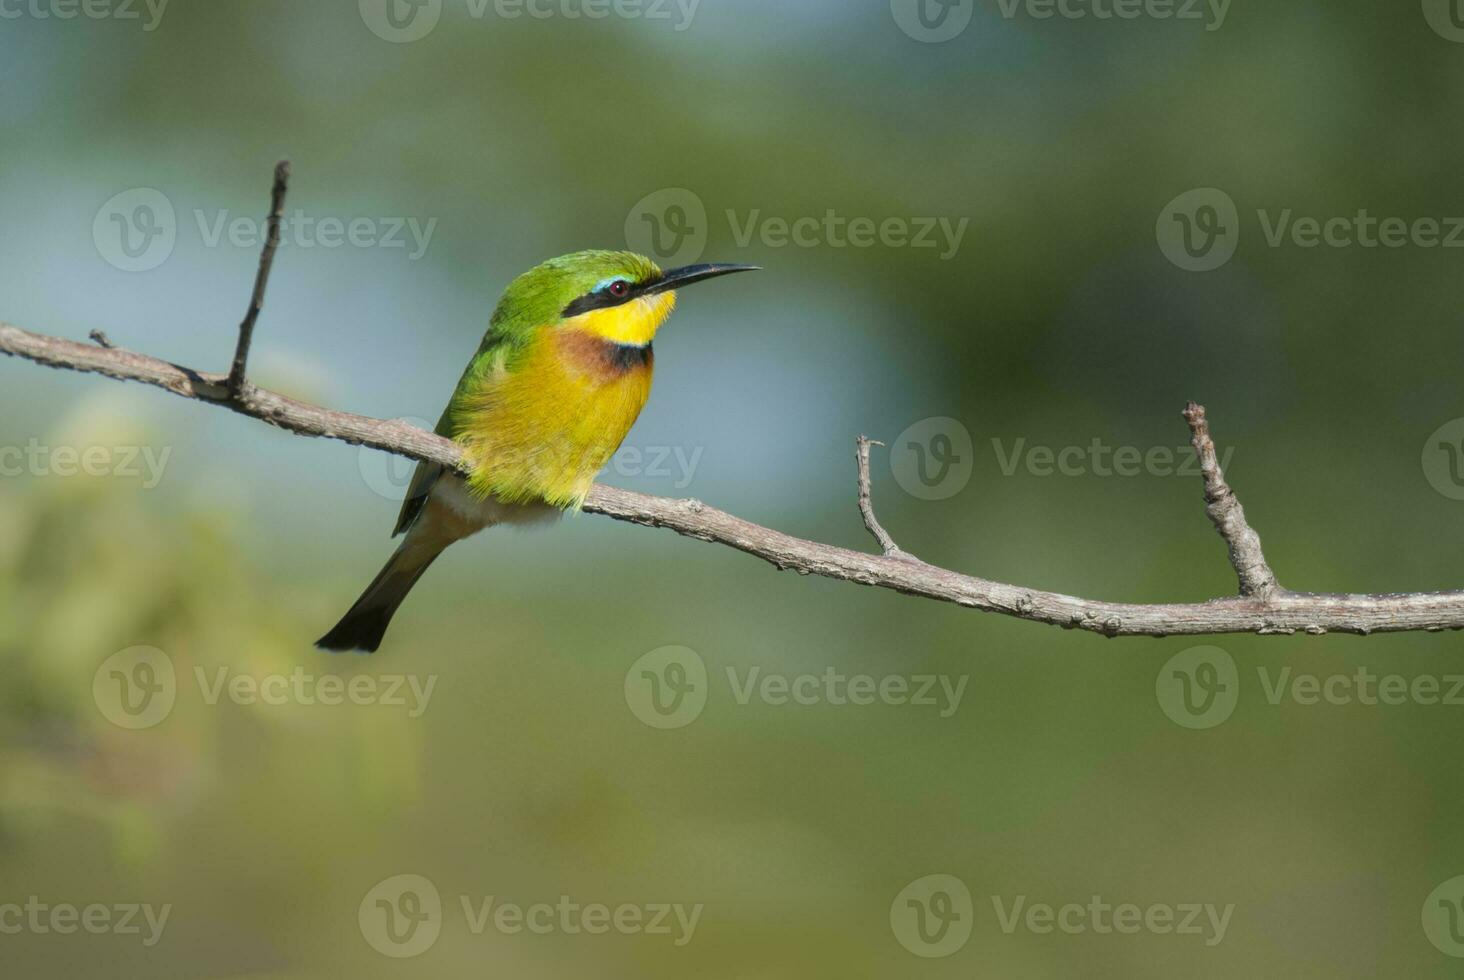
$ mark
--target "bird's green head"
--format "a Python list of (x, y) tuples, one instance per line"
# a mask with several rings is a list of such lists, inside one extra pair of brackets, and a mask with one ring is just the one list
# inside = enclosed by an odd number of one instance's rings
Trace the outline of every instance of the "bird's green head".
[(618, 344), (648, 345), (675, 306), (677, 288), (733, 272), (752, 271), (756, 266), (721, 264), (696, 265), (663, 271), (650, 259), (632, 252), (591, 250), (569, 254), (546, 261), (518, 277), (507, 288), (492, 319), (497, 329), (521, 334), (547, 326), (581, 329)]

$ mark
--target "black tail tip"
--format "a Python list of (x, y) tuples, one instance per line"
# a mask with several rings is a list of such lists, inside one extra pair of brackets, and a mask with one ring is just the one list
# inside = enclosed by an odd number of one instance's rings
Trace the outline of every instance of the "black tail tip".
[(381, 610), (358, 612), (350, 612), (329, 632), (314, 644), (319, 649), (331, 652), (347, 652), (374, 653), (379, 649), (391, 618), (391, 611)]
[(318, 650), (331, 653), (345, 653), (352, 652), (367, 655), (377, 652), (379, 644), (368, 646), (363, 643), (341, 638), (334, 633), (330, 633), (316, 641), (314, 645)]

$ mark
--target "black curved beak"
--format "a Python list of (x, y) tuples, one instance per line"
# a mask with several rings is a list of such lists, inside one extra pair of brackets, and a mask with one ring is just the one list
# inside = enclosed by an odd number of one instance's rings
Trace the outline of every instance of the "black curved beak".
[(646, 286), (640, 291), (641, 295), (646, 295), (675, 290), (687, 285), (734, 273), (760, 271), (761, 267), (742, 264), (698, 264), (665, 271), (659, 280)]

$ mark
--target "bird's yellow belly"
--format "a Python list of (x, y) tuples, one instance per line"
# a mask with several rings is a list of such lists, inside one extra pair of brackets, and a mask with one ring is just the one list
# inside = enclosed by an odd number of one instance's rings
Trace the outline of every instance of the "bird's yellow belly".
[(518, 370), (490, 375), (465, 399), (456, 416), (455, 433), (473, 465), (468, 484), (473, 493), (511, 503), (545, 501), (557, 507), (579, 507), (598, 473), (610, 460), (636, 420), (649, 395), (652, 376), (651, 350), (620, 348), (577, 330), (548, 331), (525, 356), (525, 362)]

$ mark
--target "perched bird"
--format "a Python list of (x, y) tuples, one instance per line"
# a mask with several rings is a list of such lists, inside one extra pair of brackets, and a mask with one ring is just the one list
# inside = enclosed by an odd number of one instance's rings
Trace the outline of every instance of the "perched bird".
[(339, 623), (316, 643), (323, 650), (376, 652), (395, 611), (429, 566), (448, 545), (496, 524), (524, 524), (550, 520), (583, 504), (595, 477), (617, 450), (648, 399), (653, 373), (652, 340), (675, 306), (677, 288), (727, 274), (755, 270), (755, 266), (728, 264), (695, 265), (663, 272), (651, 260), (630, 252), (586, 251), (550, 259), (514, 280), (501, 298), (480, 347), (464, 373), (435, 431), (463, 446), (468, 475), (464, 477), (437, 464), (419, 463), (410, 484), (392, 537), (406, 535), (397, 551)]

